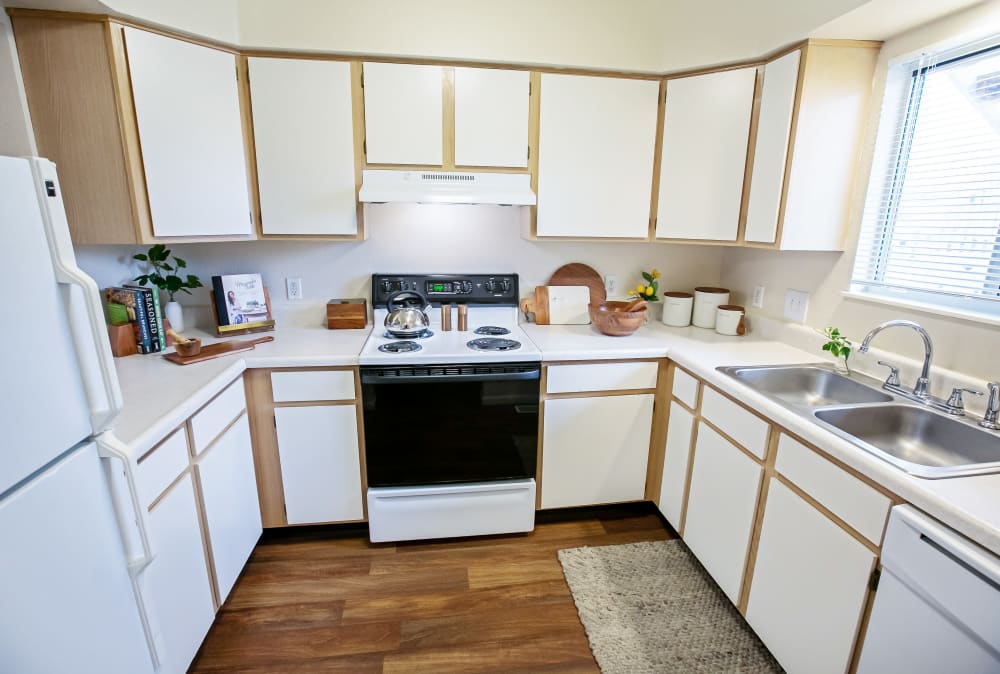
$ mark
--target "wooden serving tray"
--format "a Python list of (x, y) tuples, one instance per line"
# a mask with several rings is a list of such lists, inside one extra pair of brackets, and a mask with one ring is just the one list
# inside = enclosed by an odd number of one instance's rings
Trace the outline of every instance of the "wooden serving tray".
[(176, 353), (164, 354), (164, 358), (172, 362), (182, 365), (197, 363), (243, 351), (254, 349), (256, 344), (273, 341), (273, 335), (247, 340), (232, 340), (205, 345), (197, 355), (187, 356), (182, 356)]

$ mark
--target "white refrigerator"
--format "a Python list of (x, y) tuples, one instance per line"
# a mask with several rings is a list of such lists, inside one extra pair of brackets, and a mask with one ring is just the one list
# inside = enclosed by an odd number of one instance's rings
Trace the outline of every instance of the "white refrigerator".
[[(145, 534), (122, 536), (125, 527), (145, 532), (137, 498), (116, 504), (110, 486), (111, 462), (126, 460), (108, 431), (121, 409), (122, 399), (107, 339), (97, 284), (77, 268), (54, 164), (43, 159), (0, 157), (0, 312), (4, 313), (0, 329), (0, 415), (3, 432), (0, 448), (0, 672), (45, 673), (141, 674), (154, 671), (157, 656), (135, 577), (152, 560)], [(127, 460), (124, 471), (135, 487)]]

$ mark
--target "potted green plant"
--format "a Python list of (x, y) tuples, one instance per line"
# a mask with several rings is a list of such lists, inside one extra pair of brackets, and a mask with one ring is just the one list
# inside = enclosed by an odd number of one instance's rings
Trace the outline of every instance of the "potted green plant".
[(662, 305), (658, 294), (660, 273), (655, 267), (648, 272), (642, 270), (641, 274), (645, 282), (637, 286), (629, 291), (629, 297), (636, 298), (642, 298), (648, 302), (647, 316), (649, 320), (653, 320), (658, 321), (662, 319)]
[(828, 327), (820, 333), (828, 340), (822, 346), (822, 350), (828, 352), (836, 358), (836, 365), (838, 370), (850, 375), (850, 370), (848, 362), (853, 347), (852, 343), (841, 334), (838, 328), (832, 327)]
[(204, 286), (199, 278), (192, 274), (182, 275), (181, 270), (187, 267), (186, 261), (173, 255), (164, 244), (155, 244), (145, 253), (140, 253), (133, 256), (135, 260), (148, 263), (152, 270), (148, 273), (137, 276), (133, 280), (143, 286), (151, 284), (168, 294), (169, 300), (164, 306), (164, 314), (174, 330), (180, 332), (184, 330), (184, 323), (182, 307), (175, 299), (176, 293), (183, 292), (191, 294), (189, 290)]

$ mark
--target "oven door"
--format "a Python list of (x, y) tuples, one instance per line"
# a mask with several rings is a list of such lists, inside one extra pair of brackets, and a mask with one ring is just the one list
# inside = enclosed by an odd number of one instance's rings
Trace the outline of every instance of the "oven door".
[(386, 487), (485, 482), (535, 477), (536, 472), (540, 370), (540, 363), (498, 363), (470, 365), (388, 366), (362, 366), (361, 373), (367, 477), (369, 487)]

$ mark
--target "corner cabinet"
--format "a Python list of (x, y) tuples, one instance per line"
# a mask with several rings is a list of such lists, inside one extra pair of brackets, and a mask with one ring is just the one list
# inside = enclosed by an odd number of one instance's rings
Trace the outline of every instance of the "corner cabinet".
[(360, 179), (360, 162), (356, 160), (353, 118), (355, 104), (352, 89), (353, 66), (350, 62), (281, 58), (249, 57), (247, 62), (262, 236), (268, 238), (313, 236), (358, 238), (359, 212), (357, 195)]
[(667, 376), (671, 387), (658, 506), (691, 550), (789, 674), (838, 673), (849, 672), (861, 642), (863, 618), (873, 596), (873, 577), (893, 496), (818, 450), (802, 442), (672, 363)]
[(13, 11), (12, 22), (39, 154), (56, 161), (74, 244), (114, 243), (129, 244), (184, 240), (245, 240), (254, 236), (235, 54), (110, 22)]
[(745, 243), (788, 250), (842, 250), (864, 130), (867, 123), (873, 79), (880, 43), (812, 41), (764, 65), (757, 134), (753, 150), (753, 166), (747, 202)]
[(360, 400), (358, 372), (356, 367), (335, 368), (248, 370), (249, 394), (253, 410), (254, 451), (258, 478), (258, 490), (264, 527), (280, 527), (289, 525), (364, 521), (366, 517), (363, 463), (363, 442), (359, 428)]
[(666, 87), (655, 231), (656, 239), (679, 239), (735, 242), (738, 237), (757, 70), (752, 67), (668, 80)]
[(647, 470), (653, 424), (653, 415), (659, 365), (657, 361), (627, 361), (607, 363), (546, 364), (541, 414), (542, 424), (539, 507), (544, 509), (643, 500), (646, 492)]
[(540, 106), (536, 220), (533, 231), (534, 237), (589, 238), (645, 240), (649, 237), (650, 222), (649, 205), (652, 185), (660, 85), (659, 81), (542, 73), (540, 80)]

